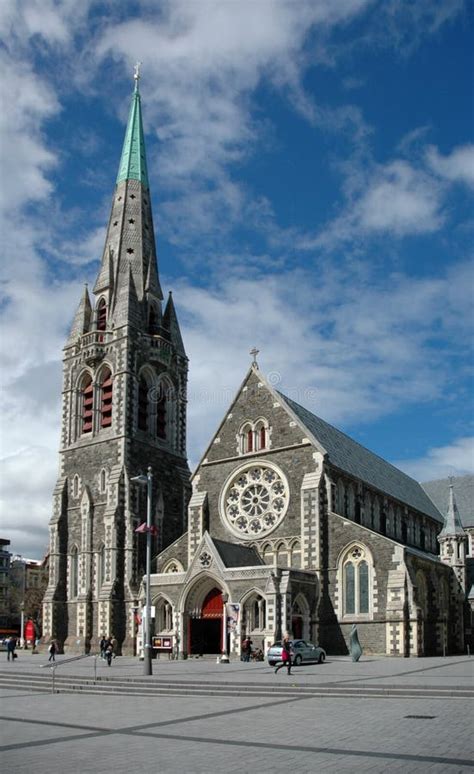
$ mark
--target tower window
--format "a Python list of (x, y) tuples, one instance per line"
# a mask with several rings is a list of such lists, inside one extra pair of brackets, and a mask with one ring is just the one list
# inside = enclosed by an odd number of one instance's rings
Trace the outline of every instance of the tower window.
[(165, 440), (167, 435), (166, 432), (167, 410), (167, 403), (165, 391), (164, 391), (163, 386), (160, 391), (160, 396), (157, 402), (156, 413), (156, 434), (158, 438)]
[(147, 381), (142, 377), (139, 382), (138, 397), (138, 427), (140, 430), (147, 431), (148, 427), (148, 415), (149, 411), (148, 394), (149, 391)]
[(82, 433), (87, 433), (92, 432), (93, 424), (93, 386), (91, 377), (89, 375), (83, 384), (82, 393), (82, 415), (81, 419), (82, 425)]
[(130, 255), (134, 253), (134, 249), (130, 247), (128, 248), (127, 248), (126, 252)]
[(71, 552), (70, 559), (70, 594), (73, 599), (78, 596), (79, 577), (78, 579), (79, 571), (79, 556), (77, 546), (74, 546)]
[(157, 332), (157, 316), (156, 309), (154, 304), (150, 304), (149, 313), (148, 323), (148, 327), (149, 333), (153, 334)]
[(99, 483), (101, 493), (105, 493), (106, 491), (106, 484), (107, 478), (105, 469), (102, 469), (100, 473), (100, 485)]
[(134, 224), (135, 222), (136, 221), (132, 218), (131, 218), (128, 220), (129, 224)]
[(110, 370), (106, 369), (103, 374), (103, 377), (101, 385), (101, 404), (100, 408), (101, 420), (101, 427), (109, 427), (112, 423), (112, 412), (113, 390), (113, 382)]
[(100, 332), (106, 330), (107, 320), (107, 308), (105, 300), (101, 299), (98, 306), (97, 313), (97, 328)]

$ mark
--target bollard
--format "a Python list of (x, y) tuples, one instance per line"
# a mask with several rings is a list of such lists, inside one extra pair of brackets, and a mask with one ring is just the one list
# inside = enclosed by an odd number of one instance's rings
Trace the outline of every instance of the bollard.
[(470, 656), (470, 647), (468, 643), (467, 646), (467, 655)]
[(55, 675), (56, 667), (55, 664), (52, 668), (52, 692), (54, 695), (55, 691)]
[(96, 684), (97, 674), (97, 653), (94, 657), (94, 684)]

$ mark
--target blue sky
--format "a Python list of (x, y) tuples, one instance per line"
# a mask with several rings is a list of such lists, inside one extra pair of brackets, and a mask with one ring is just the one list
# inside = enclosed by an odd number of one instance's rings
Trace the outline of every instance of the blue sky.
[(133, 63), (142, 60), (142, 102), (162, 286), (173, 289), (190, 363), (189, 450), (191, 464), (197, 461), (250, 364), (249, 348), (258, 346), (260, 368), (275, 386), (421, 481), (473, 470), (472, 333), (472, 269), (474, 165), (472, 79), (473, 6), (459, 0), (377, 1), (356, 0), (132, 2), (5, 0), (0, 7), (2, 82), (2, 181), (0, 203), (3, 235), (1, 371), (3, 380), (1, 534), (11, 539), (13, 551), (40, 557), (46, 545), (59, 442), (61, 351), (84, 281), (94, 282), (102, 249), (133, 84)]

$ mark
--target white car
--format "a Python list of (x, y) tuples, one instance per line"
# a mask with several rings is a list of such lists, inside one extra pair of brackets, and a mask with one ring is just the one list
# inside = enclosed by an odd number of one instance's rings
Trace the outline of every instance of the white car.
[[(303, 662), (308, 663), (324, 663), (326, 657), (326, 653), (324, 649), (320, 647), (301, 639), (290, 640), (290, 646), (292, 665), (297, 666), (301, 665)], [(275, 666), (277, 663), (282, 661), (282, 642), (278, 641), (271, 646), (267, 653), (267, 659), (270, 666)]]

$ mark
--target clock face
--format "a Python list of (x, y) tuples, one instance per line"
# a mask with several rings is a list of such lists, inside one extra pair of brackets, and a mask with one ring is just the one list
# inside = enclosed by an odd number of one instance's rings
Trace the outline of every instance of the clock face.
[(288, 483), (282, 471), (272, 463), (255, 461), (238, 469), (225, 484), (221, 493), (220, 508), (221, 516), (226, 525), (234, 535), (240, 538), (249, 540), (265, 536), (274, 530), (282, 521), (287, 511), (289, 499)]

